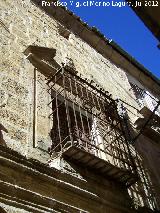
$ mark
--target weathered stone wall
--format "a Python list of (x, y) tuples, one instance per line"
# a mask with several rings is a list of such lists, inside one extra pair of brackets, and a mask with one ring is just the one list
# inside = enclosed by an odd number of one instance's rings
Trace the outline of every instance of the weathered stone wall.
[[(86, 43), (71, 33), (68, 39), (65, 38), (59, 34), (61, 28), (60, 24), (48, 16), (29, 1), (1, 1), (1, 8), (2, 12), (1, 19), (2, 20), (1, 27), (1, 46), (2, 44), (1, 61), (2, 61), (0, 90), (5, 103), (1, 109), (1, 121), (3, 125), (8, 131), (8, 133), (3, 133), (7, 145), (17, 150), (26, 155), (31, 155), (32, 150), (28, 147), (33, 147), (33, 135), (34, 107), (35, 83), (34, 68), (31, 64), (25, 57), (23, 53), (29, 45), (38, 45), (43, 47), (54, 48), (57, 50), (55, 59), (59, 64), (64, 61), (65, 57), (68, 57), (72, 59), (77, 71), (81, 73), (86, 77), (93, 80), (112, 94), (114, 98), (121, 98), (130, 102), (130, 104), (136, 105), (136, 102), (134, 101), (132, 92), (129, 92), (130, 87), (128, 80), (124, 71), (117, 67), (108, 60), (99, 54)], [(49, 144), (48, 129), (49, 131), (49, 123), (45, 114), (46, 109), (46, 105), (49, 99), (48, 94), (41, 93), (39, 78), (37, 81), (37, 92), (36, 96), (38, 102), (41, 102), (41, 106), (37, 106), (37, 121), (39, 125), (38, 133), (40, 137), (37, 135), (39, 141), (43, 141), (43, 138), (47, 136), (47, 144)], [(43, 111), (39, 111), (41, 107)], [(132, 115), (136, 114), (136, 110)], [(42, 135), (42, 130), (45, 130)], [(47, 120), (48, 125), (45, 124)], [(38, 96), (40, 93), (41, 97)]]
[(160, 204), (160, 199), (159, 195), (160, 191), (160, 172), (159, 168), (160, 162), (160, 147), (158, 143), (156, 143), (148, 138), (142, 135), (138, 141), (137, 140), (136, 147), (137, 149), (141, 155), (142, 156), (143, 156), (144, 163), (151, 178), (154, 190), (156, 194), (156, 196), (158, 200), (159, 206)]
[[(94, 50), (93, 48), (72, 33), (66, 38), (60, 35), (60, 32), (63, 27), (57, 22), (43, 12), (29, 1), (22, 1), (18, 0), (14, 1), (6, 0), (1, 0), (1, 20), (0, 24), (1, 30), (1, 54), (0, 58), (1, 62), (0, 95), (0, 125), (0, 142), (5, 145), (15, 150), (28, 157), (37, 159), (43, 162), (47, 162), (49, 156), (46, 151), (51, 142), (49, 135), (51, 127), (48, 115), (50, 110), (47, 105), (50, 99), (45, 82), (45, 76), (34, 69), (33, 65), (28, 61), (23, 53), (29, 45), (34, 45), (56, 49), (56, 55), (54, 59), (60, 64), (64, 61), (66, 57), (71, 58), (77, 71), (87, 78), (94, 81), (110, 93), (113, 94), (113, 98), (120, 98), (138, 108), (133, 92), (130, 89), (130, 85), (126, 73)], [(129, 114), (132, 120), (137, 116), (137, 111), (130, 108)], [(91, 201), (90, 206), (91, 212), (94, 212)], [(72, 195), (68, 198), (66, 194), (66, 199), (71, 199)], [(53, 190), (58, 191), (58, 187)], [(106, 192), (106, 197), (110, 192)], [(84, 205), (88, 205), (86, 200)], [(100, 196), (104, 193), (103, 189)], [(7, 211), (8, 207), (4, 206)], [(47, 185), (48, 189), (51, 186)]]

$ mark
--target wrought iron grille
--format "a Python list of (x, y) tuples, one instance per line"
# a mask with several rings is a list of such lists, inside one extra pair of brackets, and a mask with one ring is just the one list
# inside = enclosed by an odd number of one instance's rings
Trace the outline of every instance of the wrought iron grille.
[[(158, 102), (158, 98), (157, 101), (155, 97), (148, 92), (136, 85), (137, 84), (130, 83), (132, 89), (136, 97), (136, 99), (138, 103), (141, 107), (146, 106), (152, 111), (153, 111), (156, 106)], [(160, 106), (156, 111), (155, 113), (160, 116)]]
[[(151, 111), (152, 112), (154, 110), (158, 103), (158, 99), (155, 98), (150, 94), (144, 90), (138, 87), (137, 85), (130, 83), (133, 91), (136, 97), (137, 101), (141, 108), (145, 107)], [(158, 133), (160, 133), (160, 105), (155, 112), (155, 116), (153, 116), (153, 117), (149, 123), (148, 126), (154, 130)], [(150, 113), (148, 113), (144, 118), (144, 122), (148, 116), (149, 118)]]
[(115, 101), (107, 94), (96, 88), (83, 79), (65, 70), (56, 73), (49, 82), (50, 86), (49, 90), (51, 94), (52, 99), (49, 104), (52, 109), (50, 116), (53, 120), (53, 126), (51, 132), (51, 137), (53, 142), (51, 150), (58, 152), (62, 152), (70, 146), (77, 146), (82, 149), (98, 157), (103, 159), (117, 167), (127, 169), (133, 171), (133, 162), (130, 155), (129, 146), (126, 144), (121, 125), (120, 119), (117, 110), (117, 106)]
[[(119, 171), (128, 171), (132, 174), (139, 176), (139, 180), (133, 178), (127, 185), (130, 196), (133, 200), (134, 206), (143, 206), (145, 205), (152, 209), (155, 208), (150, 182), (147, 174), (142, 166), (141, 160), (134, 148), (127, 140), (125, 134), (122, 123), (122, 119), (118, 112), (116, 101), (112, 99), (110, 95), (102, 89), (100, 89), (93, 85), (94, 82), (88, 82), (87, 80), (80, 77), (62, 67), (59, 71), (58, 71), (49, 79), (47, 83), (49, 87), (48, 90), (51, 96), (51, 102), (48, 104), (52, 110), (51, 114), (49, 116), (52, 120), (52, 125), (51, 133), (52, 145), (49, 151), (51, 155), (56, 152), (61, 155), (69, 149), (69, 147), (77, 147), (85, 152), (90, 154), (112, 165), (116, 168), (119, 168), (118, 172), (122, 174), (122, 179), (124, 179), (123, 174)], [(116, 174), (117, 176), (117, 169)]]
[(137, 84), (130, 83), (130, 84), (135, 95), (138, 101), (139, 100), (143, 100), (145, 96), (145, 91), (136, 85)]

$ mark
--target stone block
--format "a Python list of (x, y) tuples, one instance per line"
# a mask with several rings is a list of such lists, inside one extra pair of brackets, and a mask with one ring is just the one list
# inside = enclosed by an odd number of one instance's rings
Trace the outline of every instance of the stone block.
[(16, 95), (22, 98), (27, 98), (28, 94), (28, 90), (18, 82), (7, 77), (5, 78), (4, 76), (1, 81), (2, 81), (2, 88), (4, 88), (8, 93)]

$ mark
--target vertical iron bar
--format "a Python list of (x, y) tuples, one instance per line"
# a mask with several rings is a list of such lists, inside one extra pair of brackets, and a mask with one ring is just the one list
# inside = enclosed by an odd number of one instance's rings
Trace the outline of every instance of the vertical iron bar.
[[(77, 138), (78, 129), (78, 125), (76, 113), (75, 107), (75, 103), (72, 99), (71, 103), (72, 102), (73, 107), (74, 119), (75, 117), (76, 130), (73, 130), (77, 132), (75, 133)], [(72, 87), (72, 80), (70, 77), (69, 79), (70, 85), (71, 93), (74, 97), (74, 93)], [(74, 82), (74, 79), (73, 80)]]
[[(129, 156), (132, 166), (132, 168), (135, 174), (138, 175), (137, 172), (136, 166), (134, 161), (132, 157), (131, 151), (129, 145), (128, 140), (126, 136), (126, 130), (124, 129), (124, 125), (125, 125), (127, 129), (128, 136), (130, 137), (130, 133), (128, 128), (128, 124), (126, 123), (126, 119), (123, 115), (123, 121), (122, 123), (122, 118), (121, 120), (119, 113), (118, 115), (116, 104), (114, 100), (114, 105), (116, 110), (115, 110), (118, 117), (120, 121), (121, 128), (124, 135), (125, 143), (127, 147), (127, 149)], [(124, 121), (124, 124), (123, 123)]]
[[(86, 111), (87, 123), (89, 131), (89, 134), (91, 134), (91, 130), (89, 122), (88, 113), (86, 110), (85, 113)], [(89, 88), (85, 87), (87, 96), (88, 101), (89, 100), (88, 89)]]
[[(83, 118), (82, 120), (81, 110), (81, 107), (78, 99), (78, 104), (80, 119), (82, 127), (82, 130), (84, 134)], [(76, 77), (74, 77), (75, 82), (74, 80), (76, 90), (76, 94), (79, 100), (79, 96), (78, 93), (79, 95), (78, 89)], [(78, 133), (79, 135), (79, 131), (78, 129)], [(80, 96), (80, 98), (81, 98), (81, 97)], [(79, 136), (80, 138), (80, 135)]]
[[(55, 89), (56, 95), (55, 93), (56, 97), (56, 110), (57, 108), (56, 112), (57, 118), (58, 127), (58, 131), (60, 143), (60, 148), (62, 152), (62, 146), (61, 142), (62, 142), (60, 128), (60, 124), (59, 115), (59, 111), (58, 107), (59, 109), (57, 96), (57, 92)], [(56, 74), (55, 76), (55, 82), (56, 80)], [(53, 116), (54, 116), (54, 115), (53, 114)], [(57, 144), (56, 143), (56, 145), (57, 145)]]
[(67, 121), (69, 133), (72, 146), (73, 146), (73, 140), (71, 128), (70, 123), (71, 125), (70, 121), (70, 117), (69, 112), (67, 99), (66, 86), (65, 84), (66, 80), (65, 79), (67, 76), (65, 72), (64, 67), (62, 69), (63, 77), (63, 81), (64, 95), (65, 108), (66, 108)]
[[(80, 87), (82, 96), (82, 100), (86, 101), (85, 100), (84, 93), (83, 92), (82, 85), (80, 83)], [(83, 132), (84, 132), (84, 137), (85, 135), (84, 123), (82, 123)], [(85, 146), (87, 151), (88, 151), (88, 144), (86, 142)], [(85, 110), (85, 103), (83, 107)], [(82, 118), (82, 122), (83, 122), (83, 116)]]
[[(95, 115), (94, 117), (92, 112), (93, 127), (93, 138), (94, 140), (95, 138), (94, 143), (96, 146), (97, 148), (98, 143), (97, 130), (97, 125), (95, 125)], [(96, 106), (93, 93), (91, 91), (92, 101), (93, 104), (96, 108)], [(98, 157), (98, 151), (96, 148), (96, 153)]]

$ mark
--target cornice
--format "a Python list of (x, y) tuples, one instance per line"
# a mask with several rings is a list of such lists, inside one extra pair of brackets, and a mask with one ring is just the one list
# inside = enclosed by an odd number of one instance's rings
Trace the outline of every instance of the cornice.
[(12, 197), (15, 193), (17, 198), (17, 205), (26, 204), (22, 202), (21, 203), (20, 199), (26, 202), (30, 202), (29, 206), (31, 209), (35, 205), (37, 209), (40, 204), (42, 209), (56, 207), (56, 209), (63, 209), (69, 212), (76, 212), (78, 213), (81, 209), (78, 208), (76, 200), (74, 206), (69, 205), (69, 200), (73, 195), (77, 201), (83, 205), (87, 202), (88, 199), (97, 205), (103, 205), (107, 208), (120, 209), (123, 211), (128, 213), (129, 209), (122, 206), (120, 207), (116, 202), (116, 198), (113, 205), (113, 201), (103, 199), (91, 190), (88, 188), (86, 180), (82, 180), (69, 174), (63, 172), (54, 168), (50, 168), (48, 165), (34, 159), (29, 159), (17, 152), (9, 148), (0, 145), (0, 186), (1, 190), (0, 195), (0, 200), (5, 199), (6, 195)]
[(159, 96), (160, 96), (160, 80), (156, 78), (153, 74), (137, 61), (119, 46), (115, 42), (108, 39), (94, 27), (91, 28), (78, 17), (70, 11), (65, 8), (66, 7), (44, 6), (42, 8), (42, 1), (40, 0), (31, 0), (32, 2), (33, 3), (41, 9), (50, 16), (50, 17), (55, 19), (64, 26), (70, 31), (81, 38), (83, 40), (95, 49), (95, 50), (106, 58), (108, 58), (115, 64), (119, 67), (120, 67), (130, 74), (143, 84), (144, 86), (152, 91)]

